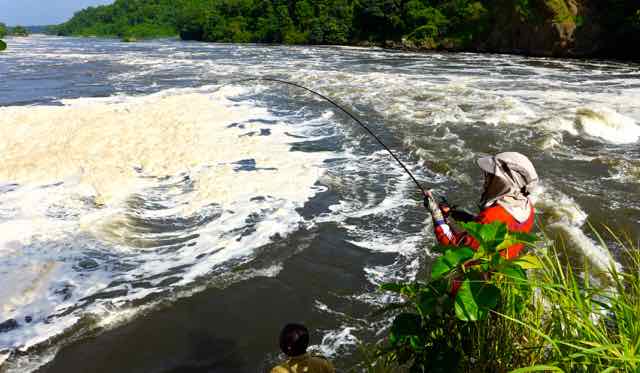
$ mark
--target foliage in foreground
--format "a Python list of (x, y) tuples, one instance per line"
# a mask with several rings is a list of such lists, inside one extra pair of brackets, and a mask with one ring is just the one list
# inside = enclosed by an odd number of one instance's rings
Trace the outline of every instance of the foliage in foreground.
[[(384, 284), (381, 289), (399, 294), (405, 302), (391, 305), (381, 312), (395, 315), (386, 339), (366, 352), (367, 358), (362, 367), (371, 372), (401, 371), (416, 372), (502, 372), (555, 371), (578, 372), (637, 372), (640, 368), (640, 249), (628, 240), (624, 242), (612, 234), (613, 239), (629, 259), (624, 271), (620, 271), (613, 264), (606, 273), (598, 273), (591, 270), (586, 259), (581, 269), (576, 263), (559, 259), (566, 256), (561, 245), (552, 245), (512, 262), (501, 259), (497, 253), (514, 241), (531, 241), (530, 237), (512, 234), (496, 225), (485, 228), (467, 224), (466, 229), (481, 242), (481, 249), (474, 253), (465, 248), (455, 249), (437, 248), (445, 254), (434, 262), (431, 281), (399, 284)], [(451, 285), (463, 282), (455, 297), (450, 296)]]

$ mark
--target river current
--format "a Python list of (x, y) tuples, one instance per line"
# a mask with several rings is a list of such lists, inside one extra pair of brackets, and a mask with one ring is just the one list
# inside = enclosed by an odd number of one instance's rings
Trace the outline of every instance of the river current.
[(132, 43), (109, 40), (36, 36), (8, 39), (8, 50), (0, 54), (0, 371), (86, 372), (250, 372), (263, 371), (278, 361), (277, 333), (286, 322), (307, 323), (312, 333), (312, 349), (332, 359), (344, 371), (357, 361), (357, 344), (376, 341), (387, 322), (368, 315), (390, 298), (376, 289), (381, 282), (420, 278), (433, 257), (431, 224), (413, 182), (384, 150), (345, 115), (302, 90), (269, 82), (238, 82), (244, 78), (265, 76), (296, 82), (331, 97), (359, 117), (393, 149), (425, 187), (447, 196), (452, 203), (475, 211), (482, 182), (475, 158), (504, 151), (518, 151), (530, 156), (542, 180), (534, 195), (539, 222), (553, 236), (561, 234), (573, 256), (587, 258), (596, 268), (606, 268), (612, 260), (624, 264), (612, 240), (604, 249), (586, 224), (606, 224), (638, 241), (640, 230), (640, 65), (596, 60), (568, 60), (468, 53), (411, 53), (368, 48), (206, 44), (166, 40)]

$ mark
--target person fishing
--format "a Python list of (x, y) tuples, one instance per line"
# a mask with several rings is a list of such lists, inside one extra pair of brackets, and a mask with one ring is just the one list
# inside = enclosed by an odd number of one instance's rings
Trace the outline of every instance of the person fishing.
[[(505, 152), (492, 156), (481, 158), (476, 162), (484, 173), (484, 187), (480, 202), (481, 211), (477, 217), (465, 217), (466, 221), (475, 221), (482, 224), (488, 224), (498, 221), (506, 224), (510, 231), (529, 233), (533, 227), (535, 212), (533, 205), (528, 196), (532, 188), (538, 180), (538, 176), (534, 166), (528, 158), (521, 153), (513, 152)], [(408, 168), (380, 138), (367, 126), (353, 114), (329, 98), (311, 89), (295, 83), (268, 77), (245, 78), (241, 81), (252, 81), (256, 80), (284, 84), (296, 87), (311, 93), (325, 100), (349, 116), (380, 144), (411, 178), (417, 187), (423, 194), (425, 207), (431, 212), (435, 232), (438, 242), (443, 245), (458, 246), (467, 246), (477, 250), (480, 243), (464, 231), (457, 231), (452, 228), (448, 221), (451, 210), (446, 204), (438, 204), (430, 191), (425, 190)], [(507, 259), (512, 259), (518, 256), (525, 246), (519, 242), (500, 252)], [(460, 220), (455, 218), (459, 213), (453, 215), (454, 220)]]
[[(464, 220), (473, 221), (483, 224), (488, 224), (498, 221), (506, 224), (509, 231), (529, 233), (533, 229), (535, 212), (532, 201), (528, 197), (532, 188), (538, 182), (538, 175), (531, 161), (525, 155), (515, 152), (504, 152), (494, 156), (484, 157), (477, 160), (477, 164), (484, 173), (484, 184), (480, 202), (481, 212), (475, 217), (468, 217)], [(479, 246), (478, 241), (466, 232), (454, 230), (449, 223), (450, 207), (445, 203), (438, 204), (429, 190), (425, 194), (424, 205), (431, 212), (435, 234), (439, 244), (447, 246), (466, 246), (476, 250)], [(521, 243), (517, 243), (500, 252), (502, 256), (509, 260), (518, 257), (525, 246)]]
[[(533, 227), (535, 212), (533, 205), (528, 197), (532, 188), (538, 182), (538, 176), (534, 166), (528, 158), (521, 153), (513, 152), (505, 152), (492, 156), (481, 158), (476, 162), (484, 173), (484, 187), (480, 202), (481, 211), (477, 217), (465, 216), (466, 221), (475, 221), (482, 224), (489, 224), (496, 221), (505, 223), (510, 231), (529, 233)], [(445, 204), (438, 204), (430, 191), (425, 190), (408, 168), (380, 138), (365, 124), (349, 111), (329, 98), (311, 89), (295, 83), (268, 77), (255, 77), (241, 80), (242, 81), (253, 81), (257, 80), (288, 85), (302, 89), (315, 95), (328, 102), (349, 116), (380, 144), (411, 178), (424, 197), (424, 205), (431, 212), (435, 234), (439, 243), (446, 246), (467, 246), (476, 250), (480, 244), (466, 232), (453, 230), (448, 220), (451, 209)], [(522, 243), (512, 245), (500, 253), (507, 259), (512, 259), (518, 256), (524, 247)], [(452, 216), (456, 221), (456, 215), (460, 217), (459, 213)]]

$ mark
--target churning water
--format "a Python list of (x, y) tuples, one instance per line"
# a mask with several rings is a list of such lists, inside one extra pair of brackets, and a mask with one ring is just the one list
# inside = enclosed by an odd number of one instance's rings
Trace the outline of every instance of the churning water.
[(340, 368), (351, 366), (357, 341), (373, 341), (381, 322), (371, 322), (366, 315), (388, 299), (375, 288), (381, 282), (420, 276), (433, 242), (430, 225), (415, 186), (397, 164), (354, 124), (327, 103), (291, 87), (262, 82), (233, 83), (247, 77), (268, 76), (294, 81), (336, 99), (361, 118), (397, 152), (425, 186), (450, 197), (451, 202), (473, 209), (482, 183), (473, 159), (511, 149), (528, 155), (537, 167), (542, 181), (535, 196), (540, 221), (552, 231), (562, 233), (576, 254), (585, 254), (594, 265), (605, 269), (611, 258), (589, 234), (585, 222), (606, 223), (637, 238), (640, 230), (640, 66), (618, 62), (563, 60), (475, 54), (414, 54), (377, 49), (184, 43), (172, 40), (127, 44), (111, 40), (38, 37), (8, 39), (9, 48), (0, 58), (0, 370), (29, 372), (48, 362), (45, 371), (212, 371), (258, 371), (277, 360), (277, 331), (287, 321), (306, 321), (317, 338), (314, 348), (334, 359)]

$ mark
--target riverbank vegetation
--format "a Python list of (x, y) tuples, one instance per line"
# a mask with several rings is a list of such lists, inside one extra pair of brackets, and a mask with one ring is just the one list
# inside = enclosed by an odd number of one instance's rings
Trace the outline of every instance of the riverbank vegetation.
[(622, 55), (632, 48), (618, 48), (622, 43), (632, 45), (640, 40), (640, 3), (616, 0), (329, 0), (151, 0), (147, 1), (117, 0), (112, 5), (90, 7), (79, 12), (69, 21), (55, 28), (55, 32), (60, 35), (150, 38), (180, 35), (182, 39), (221, 42), (252, 42), (298, 44), (343, 44), (368, 45), (372, 44), (421, 49), (513, 51), (535, 54), (580, 54), (617, 53)]
[(1, 23), (0, 22), (0, 51), (2, 51), (6, 50), (7, 46), (5, 42), (1, 39), (5, 37), (7, 33), (7, 28), (5, 24)]
[(29, 36), (29, 32), (25, 27), (21, 26), (16, 26), (8, 29), (8, 34), (12, 36), (24, 37)]
[[(629, 240), (624, 240), (609, 232), (614, 243), (628, 260), (623, 271), (613, 263), (605, 272), (592, 269), (587, 258), (582, 261), (571, 260), (560, 243), (535, 244), (531, 237), (509, 234), (503, 226), (471, 226), (464, 227), (481, 242), (480, 250), (435, 248), (444, 254), (433, 263), (430, 281), (422, 282), (383, 284), (381, 290), (396, 293), (401, 301), (385, 308), (381, 313), (395, 315), (385, 340), (371, 348), (364, 349), (363, 369), (370, 372), (508, 372), (550, 371), (579, 372), (637, 372), (640, 368), (640, 247)], [(510, 262), (501, 258), (499, 252), (516, 241), (527, 242), (533, 249), (530, 254)], [(453, 282), (461, 285), (455, 297), (450, 296)], [(606, 247), (603, 239), (599, 236), (602, 246)]]

